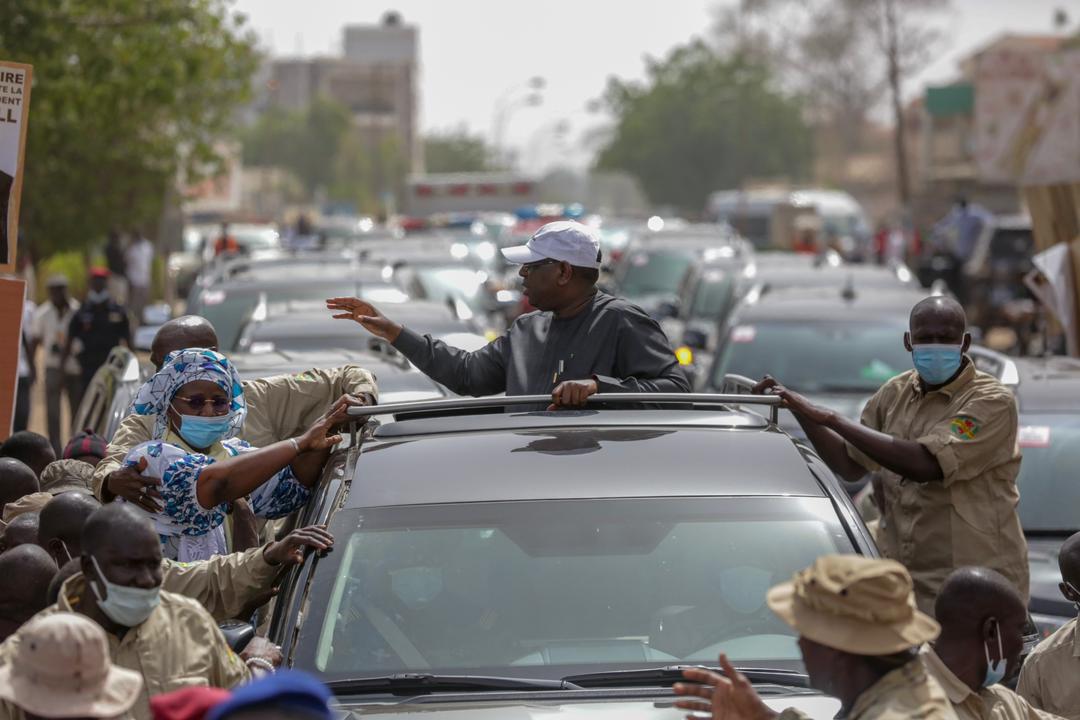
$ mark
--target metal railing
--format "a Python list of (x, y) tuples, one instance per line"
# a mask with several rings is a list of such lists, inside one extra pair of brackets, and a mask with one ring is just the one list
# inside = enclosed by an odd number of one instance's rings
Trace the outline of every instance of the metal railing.
[[(589, 405), (602, 403), (606, 405), (633, 404), (699, 406), (715, 407), (720, 406), (734, 407), (754, 405), (769, 407), (769, 421), (775, 425), (778, 421), (778, 416), (781, 400), (778, 396), (741, 394), (645, 393), (604, 393), (591, 396), (586, 400)], [(548, 405), (551, 401), (551, 395), (526, 395), (522, 396), (503, 396), (472, 398), (451, 398), (443, 400), (422, 401), (348, 408), (349, 417), (360, 418), (391, 414), (421, 413), (458, 410), (465, 411), (489, 408), (500, 408), (527, 405)]]

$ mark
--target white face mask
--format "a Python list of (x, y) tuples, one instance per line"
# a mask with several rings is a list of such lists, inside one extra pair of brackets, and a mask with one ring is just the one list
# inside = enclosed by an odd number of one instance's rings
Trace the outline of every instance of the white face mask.
[(104, 600), (93, 582), (89, 583), (92, 590), (103, 613), (113, 621), (122, 626), (133, 627), (140, 625), (149, 617), (160, 602), (160, 586), (149, 589), (138, 588), (114, 584), (105, 578), (95, 557), (90, 556), (106, 594)]
[(97, 291), (92, 289), (87, 292), (87, 301), (95, 304), (103, 302), (109, 298), (109, 294), (108, 290)]

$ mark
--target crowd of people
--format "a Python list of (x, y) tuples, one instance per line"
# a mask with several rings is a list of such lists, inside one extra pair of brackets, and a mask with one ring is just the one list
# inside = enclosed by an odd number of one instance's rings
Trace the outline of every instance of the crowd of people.
[[(131, 410), (110, 442), (81, 434), (59, 452), (49, 438), (17, 432), (0, 447), (0, 576), (21, 580), (0, 583), (0, 717), (266, 718), (328, 716), (329, 693), (310, 677), (282, 670), (280, 649), (258, 636), (236, 654), (217, 625), (228, 618), (251, 618), (270, 600), (282, 571), (335, 543), (324, 526), (294, 528), (289, 519), (308, 501), (352, 406), (378, 403), (378, 382), (358, 365), (241, 382), (206, 319), (187, 315), (161, 327), (150, 354), (157, 372), (139, 391)], [(827, 555), (767, 593), (768, 606), (796, 631), (811, 686), (841, 700), (841, 718), (1080, 718), (1080, 633), (1075, 619), (1040, 644), (1021, 667), (1029, 582), (1025, 541), (1017, 516), (1017, 408), (1012, 393), (972, 364), (964, 310), (955, 300), (933, 296), (915, 306), (902, 341), (912, 355), (913, 369), (884, 384), (856, 422), (818, 406), (766, 375), (753, 391), (777, 395), (798, 420), (822, 459), (844, 480), (876, 472), (881, 516), (871, 527), (884, 559)], [(549, 410), (582, 407), (593, 395), (615, 392), (685, 392), (689, 389), (659, 325), (637, 307), (595, 289), (602, 254), (596, 234), (575, 222), (555, 222), (540, 229), (525, 246), (503, 250), (519, 266), (525, 294), (539, 312), (521, 317), (503, 336), (477, 352), (463, 352), (401, 326), (356, 297), (328, 299), (328, 310), (387, 340), (422, 371), (461, 394), (549, 394)], [(721, 673), (691, 668), (675, 688), (681, 709), (720, 718), (775, 718), (748, 680), (721, 655)], [(1077, 534), (1061, 548), (1062, 594), (1080, 607), (1080, 539)], [(54, 369), (62, 379), (70, 354), (62, 350)], [(58, 291), (55, 306), (77, 312)], [(1005, 686), (1020, 675), (1016, 693)]]

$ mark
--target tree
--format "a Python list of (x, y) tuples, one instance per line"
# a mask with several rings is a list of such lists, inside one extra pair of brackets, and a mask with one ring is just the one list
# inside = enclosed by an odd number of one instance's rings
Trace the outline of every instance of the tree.
[(334, 168), (352, 130), (352, 120), (347, 107), (327, 98), (317, 98), (305, 110), (292, 112), (277, 110), (263, 113), (243, 137), (243, 155), (245, 163), (256, 165), (278, 166), (290, 171), (299, 179), (311, 195), (327, 191), (334, 182)]
[(245, 163), (262, 166), (275, 166), (288, 171), (300, 181), (308, 199), (350, 203), (363, 213), (378, 213), (382, 208), (382, 197), (388, 193), (400, 193), (407, 170), (400, 137), (377, 128), (359, 128), (354, 124), (348, 108), (329, 98), (317, 98), (305, 110), (290, 112), (276, 110), (262, 114), (243, 137), (243, 155)]
[(722, 49), (753, 54), (759, 61), (772, 68), (785, 86), (807, 97), (814, 122), (839, 134), (847, 155), (860, 149), (860, 132), (872, 112), (879, 107), (888, 89), (890, 113), (894, 124), (894, 147), (899, 204), (907, 208), (910, 200), (910, 184), (903, 126), (903, 82), (923, 67), (941, 34), (926, 22), (931, 15), (948, 7), (949, 0), (742, 0), (738, 5), (718, 7), (713, 32), (714, 42)]
[(249, 98), (251, 79), (258, 62), (254, 39), (241, 16), (231, 13), (221, 0), (6, 0), (0, 19), (0, 57), (34, 65), (34, 86), (30, 111), (21, 220), (29, 242), (39, 254), (60, 250), (85, 248), (112, 228), (138, 224), (153, 227), (161, 215), (164, 201), (180, 172), (192, 180), (221, 166), (215, 148), (232, 133), (235, 110)]
[(433, 173), (456, 172), (478, 172), (496, 169), (495, 153), (482, 136), (472, 135), (464, 127), (449, 131), (431, 133), (424, 138), (424, 153), (426, 170)]
[(770, 70), (755, 60), (741, 56), (723, 57), (702, 41), (697, 41), (672, 51), (664, 61), (650, 61), (643, 84), (610, 79), (604, 100), (616, 118), (613, 135), (598, 157), (598, 170), (624, 170), (637, 178), (653, 203), (670, 205), (691, 212), (701, 212), (709, 192), (738, 186), (747, 179), (781, 177), (798, 180), (805, 176), (811, 164), (811, 140), (799, 99), (774, 90)]

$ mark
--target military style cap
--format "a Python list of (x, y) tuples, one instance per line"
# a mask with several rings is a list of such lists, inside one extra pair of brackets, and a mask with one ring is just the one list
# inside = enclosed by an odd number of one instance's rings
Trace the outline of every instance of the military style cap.
[(768, 605), (775, 613), (803, 636), (820, 644), (855, 655), (878, 656), (894, 654), (930, 641), (938, 636), (940, 628), (936, 621), (916, 608), (912, 581), (906, 569), (898, 562), (851, 555), (829, 555), (818, 558), (812, 566), (796, 574), (791, 581), (771, 588), (767, 596)]
[(94, 467), (88, 463), (76, 460), (65, 459), (52, 462), (43, 469), (40, 480), (40, 489), (53, 495), (68, 491), (77, 490), (92, 492)]

